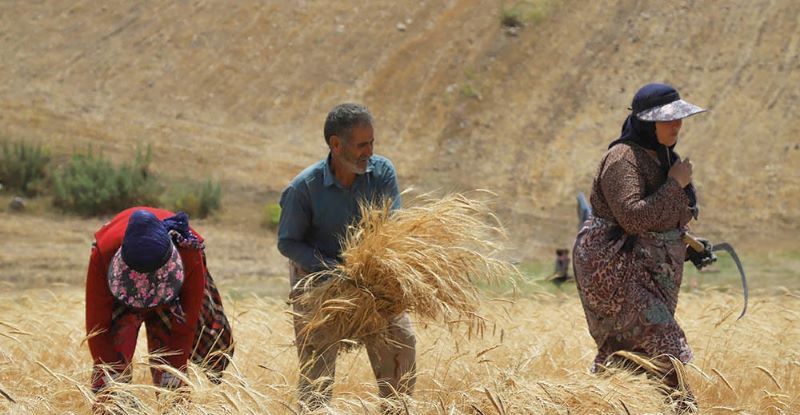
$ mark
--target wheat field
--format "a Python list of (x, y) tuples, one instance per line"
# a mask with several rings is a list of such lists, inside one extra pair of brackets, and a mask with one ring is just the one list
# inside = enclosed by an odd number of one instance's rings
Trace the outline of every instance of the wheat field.
[[(673, 83), (686, 98), (713, 111), (687, 122), (678, 152), (693, 159), (703, 208), (697, 234), (736, 245), (759, 292), (753, 292), (748, 316), (736, 322), (741, 305), (737, 285), (682, 294), (677, 315), (696, 357), (686, 371), (703, 414), (800, 414), (800, 286), (796, 279), (800, 264), (800, 174), (800, 122), (800, 25), (796, 0), (738, 0), (721, 2), (622, 0), (608, 2), (469, 0), (282, 1), (106, 2), (68, 1), (0, 1), (0, 134), (47, 144), (59, 160), (90, 144), (117, 163), (131, 156), (139, 144), (153, 144), (153, 171), (175, 180), (212, 178), (224, 184), (225, 207), (220, 217), (192, 222), (206, 238), (210, 269), (222, 289), (238, 345), (222, 385), (213, 385), (190, 366), (187, 402), (151, 387), (141, 335), (132, 384), (118, 386), (130, 403), (121, 412), (132, 414), (291, 414), (297, 411), (295, 388), (298, 369), (286, 297), (288, 290), (285, 260), (276, 249), (275, 232), (260, 228), (258, 215), (302, 168), (326, 155), (321, 129), (326, 111), (346, 99), (368, 104), (378, 121), (378, 151), (395, 161), (401, 184), (422, 190), (487, 188), (498, 194), (499, 212), (514, 246), (508, 258), (549, 264), (553, 249), (571, 245), (575, 235), (574, 194), (589, 189), (598, 161), (624, 118), (634, 89), (650, 81)], [(654, 414), (673, 411), (650, 379), (623, 371), (589, 375), (594, 349), (575, 290), (554, 294), (532, 284), (518, 296), (489, 290), (480, 311), (487, 321), (483, 332), (442, 324), (416, 324), (419, 377), (415, 394), (398, 409), (411, 414)], [(46, 199), (31, 200), (24, 214), (5, 210), (13, 193), (0, 192), (0, 414), (89, 414), (91, 358), (84, 337), (83, 281), (92, 234), (106, 218), (79, 218), (54, 212)], [(376, 413), (381, 404), (365, 352), (342, 355), (329, 414)], [(502, 15), (533, 4), (549, 6), (512, 36), (500, 25)], [(729, 266), (707, 280), (739, 283)]]
[[(643, 376), (617, 371), (600, 376), (587, 373), (594, 351), (576, 295), (531, 291), (525, 295), (486, 297), (481, 310), (487, 323), (483, 332), (470, 332), (465, 327), (417, 324), (418, 381), (415, 396), (403, 402), (402, 413), (419, 414), (619, 414), (672, 413), (655, 384)], [(697, 357), (686, 371), (704, 414), (800, 414), (800, 325), (800, 293), (787, 290), (781, 295), (755, 295), (748, 316), (736, 322), (741, 300), (732, 294), (710, 291), (682, 295), (678, 316)], [(0, 412), (11, 414), (91, 414), (91, 395), (87, 389), (91, 363), (83, 332), (83, 294), (78, 290), (64, 287), (58, 291), (35, 289), (1, 296), (0, 309)], [(119, 387), (136, 406), (126, 406), (126, 413), (223, 414), (297, 413), (294, 386), (298, 373), (288, 308), (281, 298), (254, 297), (235, 300), (226, 298), (238, 347), (222, 384), (215, 387), (193, 367), (189, 370), (189, 400), (175, 406), (175, 394), (157, 394), (149, 383), (143, 337), (138, 345), (133, 384)], [(365, 352), (357, 351), (339, 357), (334, 399), (324, 413), (376, 413), (380, 404)]]

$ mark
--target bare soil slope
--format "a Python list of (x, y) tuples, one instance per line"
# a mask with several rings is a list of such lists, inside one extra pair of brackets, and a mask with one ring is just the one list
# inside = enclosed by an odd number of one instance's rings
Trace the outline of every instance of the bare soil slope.
[(616, 137), (634, 91), (645, 82), (660, 81), (675, 84), (689, 101), (711, 108), (711, 112), (686, 121), (678, 151), (693, 158), (702, 205), (700, 230), (713, 236), (764, 246), (798, 249), (800, 198), (800, 123), (797, 119), (800, 97), (800, 14), (795, 0), (737, 0), (726, 2), (631, 0), (592, 2), (574, 0), (521, 2), (522, 6), (541, 5), (517, 36), (508, 36), (500, 24), (501, 13), (513, 4), (496, 0), (332, 2), (316, 1), (174, 1), (74, 1), (2, 2), (0, 10), (0, 129), (7, 136), (46, 140), (62, 155), (89, 143), (120, 159), (130, 157), (138, 143), (152, 143), (156, 152), (155, 168), (173, 177), (214, 176), (224, 181), (229, 216), (256, 215), (301, 168), (326, 154), (321, 129), (326, 112), (339, 101), (364, 101), (378, 118), (378, 152), (394, 159), (404, 187), (450, 190), (486, 188), (497, 192), (499, 210), (523, 256), (549, 256), (551, 246), (569, 244), (575, 230), (574, 194), (586, 190), (607, 143)]

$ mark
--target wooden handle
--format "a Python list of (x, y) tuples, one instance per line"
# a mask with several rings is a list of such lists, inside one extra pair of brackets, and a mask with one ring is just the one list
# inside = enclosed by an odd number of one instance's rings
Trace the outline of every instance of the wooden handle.
[(692, 249), (698, 252), (702, 252), (706, 249), (703, 243), (693, 236), (687, 233), (683, 235), (683, 242), (690, 246)]

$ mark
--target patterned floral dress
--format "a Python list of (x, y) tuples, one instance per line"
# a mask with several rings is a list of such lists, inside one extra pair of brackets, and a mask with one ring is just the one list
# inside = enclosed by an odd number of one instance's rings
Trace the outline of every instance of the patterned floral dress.
[(641, 353), (654, 358), (669, 354), (687, 364), (693, 357), (682, 330), (674, 319), (682, 276), (686, 247), (681, 239), (686, 225), (692, 217), (688, 198), (678, 183), (666, 175), (654, 157), (636, 144), (622, 143), (614, 146), (605, 154), (594, 180), (590, 199), (594, 216), (585, 222), (575, 242), (573, 257), (577, 285), (590, 332), (599, 349), (591, 370), (596, 371), (612, 353), (622, 350)]

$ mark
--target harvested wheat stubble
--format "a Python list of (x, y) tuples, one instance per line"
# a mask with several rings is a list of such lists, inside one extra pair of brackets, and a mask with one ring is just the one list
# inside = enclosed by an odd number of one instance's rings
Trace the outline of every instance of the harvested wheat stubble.
[(362, 204), (360, 222), (349, 228), (343, 243), (343, 262), (334, 269), (312, 274), (303, 281), (303, 294), (296, 300), (309, 312), (304, 334), (308, 335), (323, 326), (330, 342), (345, 339), (360, 341), (370, 336), (380, 335), (387, 323), (386, 317), (409, 311), (422, 320), (460, 322), (481, 330), (485, 323), (477, 313), (479, 305), (478, 284), (506, 282), (512, 284), (519, 273), (514, 266), (498, 257), (505, 234), (497, 218), (485, 202), (469, 198), (462, 194), (453, 194), (437, 199), (427, 196), (416, 198), (408, 208), (392, 211), (388, 203), (377, 205)]

